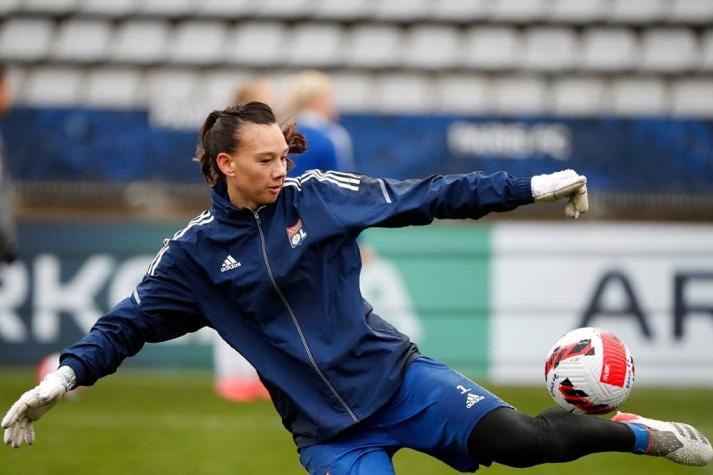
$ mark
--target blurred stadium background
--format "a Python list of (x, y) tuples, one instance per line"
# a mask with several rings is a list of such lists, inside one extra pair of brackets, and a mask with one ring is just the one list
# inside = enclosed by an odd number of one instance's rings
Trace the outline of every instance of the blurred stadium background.
[[(543, 359), (551, 343), (567, 330), (586, 324), (610, 328), (629, 344), (637, 360), (637, 386), (625, 408), (655, 417), (683, 419), (713, 436), (713, 144), (713, 1), (705, 0), (0, 0), (0, 62), (6, 65), (14, 108), (0, 124), (13, 183), (20, 259), (0, 272), (0, 403), (3, 409), (33, 383), (33, 367), (41, 358), (80, 338), (103, 312), (130, 292), (164, 239), (208, 205), (208, 192), (192, 159), (199, 125), (210, 110), (228, 105), (238, 84), (257, 76), (269, 76), (281, 91), (294, 73), (313, 67), (332, 76), (342, 123), (351, 134), (357, 171), (373, 175), (404, 178), (481, 169), (527, 176), (571, 167), (588, 176), (592, 211), (578, 223), (565, 222), (559, 206), (530, 207), (475, 223), (440, 223), (424, 229), (370, 230), (364, 240), (398, 270), (423, 329), (422, 350), (491, 385), (517, 406), (535, 413), (551, 403), (541, 382)], [(38, 446), (20, 451), (1, 450), (0, 473), (301, 473), (291, 441), (268, 402), (237, 406), (217, 399), (211, 389), (211, 333), (201, 332), (174, 342), (147, 347), (116, 376), (108, 378), (38, 423)], [(686, 470), (666, 462), (603, 454), (567, 466), (535, 468), (528, 473), (713, 473), (711, 469)], [(452, 473), (444, 465), (406, 450), (395, 457), (400, 474)]]

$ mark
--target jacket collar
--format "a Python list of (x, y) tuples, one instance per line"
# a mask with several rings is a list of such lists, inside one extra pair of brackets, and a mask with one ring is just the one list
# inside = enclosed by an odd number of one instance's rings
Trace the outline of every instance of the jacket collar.
[[(220, 182), (212, 187), (212, 213), (219, 219), (224, 219), (232, 221), (244, 222), (248, 221), (254, 224), (255, 218), (255, 212), (246, 207), (240, 208), (235, 207), (230, 201), (228, 196), (226, 182)], [(264, 205), (257, 209), (261, 218), (265, 215), (267, 210), (272, 209), (274, 205)]]

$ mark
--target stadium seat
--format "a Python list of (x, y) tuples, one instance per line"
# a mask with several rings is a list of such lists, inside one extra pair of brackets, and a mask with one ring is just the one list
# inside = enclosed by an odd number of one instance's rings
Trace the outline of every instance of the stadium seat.
[(644, 32), (642, 43), (642, 69), (646, 71), (671, 72), (682, 71), (695, 68), (698, 62), (699, 56), (698, 46), (695, 35), (691, 30), (680, 28), (676, 29), (655, 29)]
[(308, 0), (260, 0), (255, 14), (268, 18), (278, 18), (285, 19), (308, 16), (311, 15), (312, 7)]
[(552, 112), (562, 115), (581, 116), (588, 116), (600, 114), (606, 107), (608, 90), (605, 83), (601, 78), (589, 77), (575, 77), (569, 78), (565, 77), (554, 81), (551, 88), (552, 100)]
[(547, 16), (547, 4), (545, 0), (491, 0), (489, 9), (491, 18), (496, 21), (509, 21), (526, 23), (542, 19)]
[(136, 13), (146, 15), (153, 15), (161, 17), (172, 17), (192, 14), (199, 0), (141, 0), (136, 4), (137, 6)]
[(547, 16), (549, 20), (560, 22), (585, 23), (596, 21), (601, 19), (605, 16), (608, 3), (606, 0), (579, 0), (575, 1), (569, 0), (552, 0)]
[(467, 66), (477, 69), (492, 70), (513, 68), (518, 63), (521, 52), (521, 39), (514, 29), (503, 27), (473, 27), (468, 31), (464, 45), (464, 62)]
[(375, 87), (373, 78), (367, 74), (353, 72), (349, 73), (336, 73), (332, 75), (332, 79), (334, 86), (335, 98), (338, 109), (344, 112), (351, 111), (356, 112), (373, 111), (378, 109), (377, 103), (377, 98), (374, 93)]
[(359, 67), (375, 68), (388, 66), (400, 62), (402, 57), (403, 37), (400, 28), (391, 26), (371, 24), (364, 24), (353, 27), (348, 46), (344, 49), (348, 64)]
[(702, 70), (709, 71), (713, 71), (713, 29), (712, 29), (705, 32), (702, 38), (701, 55), (701, 61), (700, 66)]
[(274, 22), (248, 22), (238, 25), (230, 34), (226, 49), (226, 57), (229, 62), (244, 65), (255, 65), (262, 66), (278, 64), (282, 62), (286, 52), (286, 34), (282, 23)]
[(239, 86), (251, 78), (251, 74), (245, 71), (237, 71), (230, 69), (216, 69), (206, 71), (197, 76), (193, 90), (198, 102), (202, 103), (206, 111), (210, 111), (216, 109), (222, 109), (233, 104), (236, 90)]
[(60, 68), (52, 67), (37, 67), (28, 74), (20, 94), (20, 101), (25, 104), (48, 106), (60, 106), (77, 104), (82, 85), (82, 73), (75, 68), (64, 67)]
[(308, 23), (301, 23), (293, 28), (289, 37), (288, 42), (290, 51), (287, 58), (290, 64), (305, 67), (326, 67), (335, 65), (344, 61), (342, 50), (344, 39), (344, 33), (341, 26), (334, 24)]
[(186, 21), (177, 26), (173, 35), (173, 40), (169, 42), (168, 57), (173, 62), (179, 63), (208, 64), (218, 62), (224, 55), (224, 46), (227, 36), (227, 29), (224, 22), (208, 21)]
[(370, 2), (369, 0), (342, 0), (338, 1), (330, 0), (316, 0), (316, 4), (311, 7), (316, 18), (320, 18), (336, 20), (354, 20), (361, 19), (368, 15)]
[(456, 66), (460, 60), (461, 47), (464, 42), (457, 29), (446, 26), (414, 26), (407, 32), (404, 53), (405, 64), (412, 67), (430, 69), (440, 69)]
[(432, 0), (376, 0), (373, 4), (373, 14), (375, 18), (392, 21), (411, 21), (429, 18), (432, 11)]
[(150, 63), (159, 61), (164, 58), (164, 52), (169, 32), (168, 24), (161, 21), (130, 20), (119, 25), (110, 49), (110, 59), (114, 61), (136, 63)]
[(198, 16), (203, 16), (218, 17), (226, 19), (242, 17), (254, 14), (259, 7), (258, 3), (250, 0), (204, 0), (199, 2), (195, 7), (194, 13)]
[(576, 35), (571, 29), (549, 27), (547, 28), (529, 28), (524, 36), (525, 46), (522, 60), (524, 68), (540, 71), (554, 71), (570, 69), (576, 65), (579, 51)]
[[(294, 79), (295, 75), (298, 72), (293, 69), (279, 69), (275, 68), (270, 70), (266, 75), (274, 86), (276, 92), (280, 93), (282, 95), (277, 99), (286, 99), (284, 94)], [(279, 106), (284, 106), (284, 102), (277, 105)]]
[(20, 0), (0, 0), (0, 15), (8, 15), (13, 13), (21, 9), (22, 4), (21, 4)]
[(672, 98), (672, 112), (677, 115), (688, 115), (703, 116), (709, 118), (713, 115), (713, 80), (709, 79), (682, 79), (673, 83), (671, 92)]
[(165, 69), (161, 68), (148, 73), (145, 80), (145, 88), (146, 94), (153, 102), (172, 101), (176, 101), (184, 99), (192, 95), (196, 89), (197, 81), (197, 75), (191, 70), (175, 69)]
[(0, 59), (4, 60), (21, 61), (34, 61), (46, 58), (48, 54), (53, 31), (53, 24), (49, 19), (31, 18), (12, 18), (3, 23), (0, 27)]
[(88, 72), (86, 80), (86, 84), (82, 91), (82, 103), (102, 107), (123, 108), (135, 106), (141, 103), (146, 99), (140, 95), (145, 91), (141, 86), (141, 77), (138, 70), (125, 68), (101, 68)]
[(668, 19), (673, 22), (677, 22), (697, 24), (710, 24), (713, 20), (713, 2), (708, 0), (671, 0), (671, 10)]
[(439, 20), (457, 23), (463, 23), (486, 18), (488, 14), (488, 0), (434, 0), (434, 4), (432, 17)]
[(22, 3), (23, 11), (27, 12), (36, 13), (51, 14), (53, 15), (70, 13), (77, 8), (79, 1), (77, 0), (24, 0)]
[(541, 114), (548, 110), (547, 93), (546, 82), (540, 78), (525, 76), (502, 77), (493, 82), (493, 106), (495, 111), (501, 114)]
[(639, 55), (639, 46), (636, 38), (630, 30), (621, 28), (593, 28), (585, 31), (582, 36), (581, 60), (581, 67), (586, 70), (599, 71), (624, 71), (638, 69)]
[(81, 62), (90, 62), (104, 59), (108, 50), (111, 27), (109, 23), (101, 20), (70, 19), (60, 24), (52, 46), (52, 57), (61, 60)]
[(611, 99), (610, 106), (611, 112), (622, 115), (655, 115), (665, 113), (669, 108), (669, 99), (667, 90), (663, 80), (654, 77), (648, 78), (638, 78), (630, 77), (614, 80), (611, 86)]
[(394, 73), (396, 74), (386, 74), (377, 79), (376, 89), (377, 103), (381, 111), (388, 113), (424, 113), (432, 110), (433, 104), (433, 98), (430, 81), (424, 76)]
[(610, 5), (607, 7), (608, 15), (608, 19), (615, 22), (645, 24), (654, 22), (663, 18), (667, 13), (667, 0), (612, 0)]
[(113, 0), (109, 1), (105, 0), (82, 0), (79, 11), (84, 14), (98, 15), (110, 17), (118, 17), (127, 15), (134, 11), (137, 7), (138, 0)]
[(442, 112), (450, 113), (476, 115), (489, 112), (492, 107), (490, 85), (488, 80), (480, 76), (475, 75), (457, 74), (450, 75), (439, 75), (436, 81), (435, 90), (435, 110)]

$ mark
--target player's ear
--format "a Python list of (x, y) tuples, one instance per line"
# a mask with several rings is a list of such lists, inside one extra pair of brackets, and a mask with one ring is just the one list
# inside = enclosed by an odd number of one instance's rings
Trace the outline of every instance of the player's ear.
[(235, 169), (235, 162), (232, 156), (224, 152), (222, 152), (217, 155), (216, 159), (216, 163), (221, 172), (227, 177), (234, 177), (236, 172)]

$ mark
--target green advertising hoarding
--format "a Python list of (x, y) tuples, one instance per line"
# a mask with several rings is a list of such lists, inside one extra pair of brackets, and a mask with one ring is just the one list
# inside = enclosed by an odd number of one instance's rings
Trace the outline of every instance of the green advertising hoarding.
[[(163, 223), (94, 221), (73, 223), (53, 222), (22, 222), (19, 231), (21, 250), (19, 261), (0, 272), (0, 364), (34, 364), (47, 354), (58, 351), (85, 335), (95, 320), (132, 291), (165, 239), (186, 224), (179, 222)], [(484, 374), (488, 364), (489, 230), (483, 226), (439, 224), (426, 227), (395, 229), (370, 229), (364, 235), (359, 244), (368, 248), (362, 289), (379, 314), (413, 337), (424, 354), (441, 359), (469, 374)], [(211, 329), (171, 342), (148, 345), (127, 364), (198, 367), (210, 367), (214, 334)]]
[[(713, 225), (704, 225), (584, 222), (527, 222), (468, 223), (441, 222), (422, 227), (367, 230), (362, 237), (362, 292), (379, 314), (413, 339), (425, 355), (442, 360), (467, 375), (504, 383), (541, 384), (545, 354), (561, 334), (580, 326), (598, 326), (614, 332), (630, 347), (637, 363), (637, 385), (713, 385), (713, 235)], [(98, 221), (72, 223), (50, 222), (23, 222), (20, 227), (21, 254), (18, 262), (0, 271), (0, 364), (32, 364), (81, 338), (101, 315), (133, 290), (164, 240), (186, 224)], [(206, 329), (170, 342), (147, 345), (128, 365), (211, 368), (214, 331)]]
[[(408, 292), (415, 312), (423, 327), (423, 337), (415, 339), (424, 354), (441, 360), (470, 375), (485, 375), (488, 366), (490, 271), (490, 232), (488, 227), (481, 225), (440, 224), (423, 227), (414, 227), (399, 229), (370, 229), (364, 233), (364, 242), (373, 247), (379, 255), (396, 266)], [(374, 305), (379, 312), (379, 301), (372, 301)], [(382, 316), (388, 320), (390, 315), (385, 310)]]

